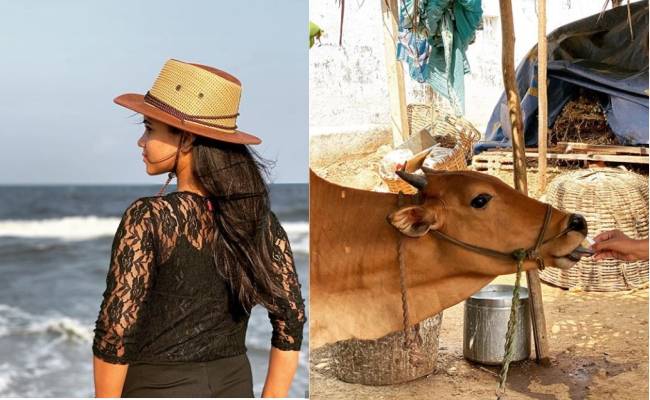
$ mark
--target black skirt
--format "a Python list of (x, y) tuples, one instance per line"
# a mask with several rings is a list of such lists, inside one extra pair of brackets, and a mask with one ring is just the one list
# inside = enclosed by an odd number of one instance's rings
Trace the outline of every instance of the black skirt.
[(204, 362), (171, 362), (159, 363), (135, 362), (129, 365), (121, 397), (254, 397), (253, 390), (251, 367), (246, 353), (240, 355)]

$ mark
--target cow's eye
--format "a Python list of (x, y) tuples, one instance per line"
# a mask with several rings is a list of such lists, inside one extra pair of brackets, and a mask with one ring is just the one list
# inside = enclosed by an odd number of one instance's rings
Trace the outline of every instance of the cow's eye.
[(491, 200), (492, 196), (488, 194), (480, 194), (473, 199), (472, 198), (471, 204), (470, 202), (471, 207), (479, 209), (485, 207), (488, 203)]

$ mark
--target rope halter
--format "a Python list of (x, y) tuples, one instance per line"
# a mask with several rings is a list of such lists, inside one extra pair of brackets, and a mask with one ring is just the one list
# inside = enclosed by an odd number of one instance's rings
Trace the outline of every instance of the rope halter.
[(470, 244), (452, 237), (438, 230), (430, 230), (430, 233), (434, 236), (476, 253), (492, 257), (513, 259), (517, 261), (522, 261), (527, 260), (536, 261), (540, 270), (545, 268), (543, 257), (539, 254), (539, 250), (542, 245), (568, 232), (568, 228), (548, 239), (544, 239), (545, 234), (551, 218), (552, 208), (549, 204), (546, 204), (546, 210), (544, 220), (537, 238), (535, 244), (527, 249), (521, 248), (516, 249), (510, 252), (504, 252)]

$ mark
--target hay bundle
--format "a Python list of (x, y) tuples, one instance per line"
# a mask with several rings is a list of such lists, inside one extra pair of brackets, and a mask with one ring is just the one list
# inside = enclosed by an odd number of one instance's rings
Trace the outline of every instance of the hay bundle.
[(594, 92), (582, 90), (577, 98), (567, 102), (559, 116), (557, 117), (549, 134), (549, 141), (553, 146), (560, 142), (577, 142), (591, 144), (600, 144), (604, 145), (613, 144), (619, 144), (618, 140), (608, 125), (605, 114), (598, 97)]

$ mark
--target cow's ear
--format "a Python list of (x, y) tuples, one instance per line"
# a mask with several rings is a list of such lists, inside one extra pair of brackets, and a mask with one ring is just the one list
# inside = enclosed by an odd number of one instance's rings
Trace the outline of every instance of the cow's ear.
[(426, 206), (406, 206), (390, 214), (387, 218), (389, 223), (405, 235), (413, 237), (419, 237), (424, 235), (431, 229), (437, 229), (442, 225), (436, 207)]

